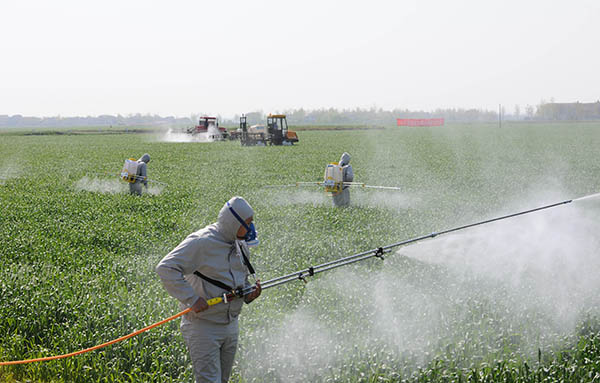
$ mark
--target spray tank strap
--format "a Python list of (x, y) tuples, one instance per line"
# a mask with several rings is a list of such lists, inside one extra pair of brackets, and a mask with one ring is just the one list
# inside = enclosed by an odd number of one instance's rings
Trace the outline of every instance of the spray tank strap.
[(234, 292), (234, 289), (226, 284), (217, 280), (211, 278), (203, 274), (198, 271), (195, 271), (194, 274), (195, 275), (208, 282), (216, 286), (229, 292)]
[(250, 262), (248, 257), (245, 252), (243, 247), (241, 246), (239, 246), (242, 256), (244, 263), (248, 270), (251, 275), (255, 275), (256, 273), (254, 268)]

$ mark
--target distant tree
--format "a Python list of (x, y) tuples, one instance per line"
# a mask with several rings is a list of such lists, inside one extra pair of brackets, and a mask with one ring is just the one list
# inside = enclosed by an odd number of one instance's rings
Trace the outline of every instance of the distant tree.
[(528, 104), (525, 108), (525, 113), (528, 119), (533, 119), (535, 112), (535, 108), (531, 105)]
[(252, 112), (246, 113), (247, 122), (249, 125), (264, 124), (266, 123), (266, 117), (263, 113), (262, 111), (256, 111)]

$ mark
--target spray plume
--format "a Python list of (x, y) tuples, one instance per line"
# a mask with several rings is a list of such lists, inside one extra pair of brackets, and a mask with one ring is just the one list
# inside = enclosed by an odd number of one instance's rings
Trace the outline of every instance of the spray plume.
[(444, 358), (465, 368), (485, 360), (493, 361), (496, 356), (536, 359), (538, 349), (547, 351), (574, 337), (580, 324), (590, 317), (600, 315), (599, 281), (600, 265), (600, 240), (597, 236), (600, 226), (596, 217), (600, 207), (599, 199), (589, 196), (574, 200), (572, 204), (496, 222), (403, 247), (397, 257), (387, 257), (386, 261), (368, 269), (362, 264), (326, 275), (308, 284), (293, 311), (270, 317), (263, 323), (257, 324), (240, 339), (244, 341), (242, 362), (245, 378), (278, 381), (324, 381), (371, 371), (388, 368), (409, 375), (434, 359)]
[[(75, 188), (80, 191), (85, 191), (97, 193), (111, 194), (122, 193), (129, 193), (128, 184), (117, 179), (102, 179), (85, 176), (75, 184)], [(165, 185), (149, 183), (149, 188), (143, 192), (153, 195), (159, 195), (163, 190)]]
[(158, 141), (178, 143), (206, 142), (213, 142), (218, 140), (221, 136), (221, 132), (213, 125), (209, 125), (207, 132), (203, 132), (195, 134), (191, 134), (180, 131), (176, 131), (170, 128), (164, 133), (158, 137)]

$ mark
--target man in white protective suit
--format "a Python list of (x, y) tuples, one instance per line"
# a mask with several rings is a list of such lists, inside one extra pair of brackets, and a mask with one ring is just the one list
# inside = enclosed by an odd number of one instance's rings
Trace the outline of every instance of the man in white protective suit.
[[(339, 165), (342, 169), (343, 178), (343, 182), (353, 182), (354, 176), (352, 167), (349, 163), (351, 156), (345, 151), (341, 156), (339, 163)], [(349, 205), (350, 201), (350, 186), (343, 186), (341, 192), (332, 196), (334, 205), (338, 207), (344, 207)]]
[(147, 165), (150, 160), (150, 154), (146, 153), (137, 161), (138, 165), (136, 174), (135, 181), (129, 184), (130, 194), (141, 196), (142, 194), (142, 183), (148, 190), (147, 169)]
[(249, 260), (249, 246), (257, 244), (256, 233), (253, 222), (254, 211), (245, 199), (233, 196), (220, 210), (217, 222), (189, 235), (174, 249), (163, 258), (155, 268), (167, 292), (179, 301), (182, 310), (191, 307), (192, 311), (184, 315), (181, 322), (181, 331), (190, 353), (196, 382), (226, 383), (230, 376), (237, 347), (238, 333), (238, 319), (243, 303), (250, 303), (261, 294), (260, 282), (256, 281), (256, 289), (244, 296), (222, 303), (209, 306), (207, 300), (218, 297), (233, 290), (252, 287), (247, 278), (249, 274), (254, 272)]

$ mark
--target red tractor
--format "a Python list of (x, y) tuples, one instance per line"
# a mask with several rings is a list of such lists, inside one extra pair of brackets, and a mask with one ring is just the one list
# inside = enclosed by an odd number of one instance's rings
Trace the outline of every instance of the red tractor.
[(202, 134), (207, 134), (207, 138), (214, 140), (223, 140), (227, 139), (229, 134), (226, 128), (219, 127), (217, 117), (212, 117), (204, 116), (199, 118), (199, 122), (198, 125), (187, 129), (186, 132), (193, 135)]

